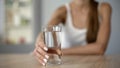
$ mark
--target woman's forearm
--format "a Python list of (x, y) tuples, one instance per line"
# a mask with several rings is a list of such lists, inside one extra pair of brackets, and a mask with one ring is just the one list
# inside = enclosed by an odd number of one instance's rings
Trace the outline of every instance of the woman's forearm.
[(104, 47), (103, 49), (101, 44), (94, 43), (90, 43), (92, 44), (88, 44), (84, 46), (70, 47), (72, 48), (64, 49), (62, 51), (64, 56), (65, 55), (103, 55), (104, 53)]

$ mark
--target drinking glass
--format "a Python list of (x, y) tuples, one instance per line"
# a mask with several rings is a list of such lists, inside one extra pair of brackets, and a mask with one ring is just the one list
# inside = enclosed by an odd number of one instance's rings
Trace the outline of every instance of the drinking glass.
[(44, 42), (48, 49), (47, 54), (48, 52), (49, 57), (48, 62), (48, 64), (61, 64), (61, 54), (62, 56), (61, 47), (61, 30), (62, 30), (61, 26), (55, 25), (57, 26), (46, 26), (43, 28), (43, 32)]

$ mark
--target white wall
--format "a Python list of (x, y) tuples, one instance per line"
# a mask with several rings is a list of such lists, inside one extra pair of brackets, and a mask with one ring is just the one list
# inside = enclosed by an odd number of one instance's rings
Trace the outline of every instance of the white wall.
[[(110, 40), (107, 51), (106, 50), (106, 54), (120, 54), (120, 12), (119, 14), (120, 10), (120, 6), (119, 3), (120, 5), (120, 0), (104, 0), (105, 1), (109, 2), (112, 6), (113, 9), (112, 20), (111, 19), (112, 23), (111, 21), (112, 27), (112, 31), (111, 35)], [(41, 18), (42, 25), (46, 24), (50, 18), (50, 17), (54, 11), (54, 10), (58, 8), (59, 6), (71, 1), (72, 0), (42, 0), (42, 14), (41, 12), (42, 16), (41, 14), (42, 18), (41, 16), (42, 20)], [(102, 1), (104, 1), (102, 0), (97, 0), (101, 2)]]

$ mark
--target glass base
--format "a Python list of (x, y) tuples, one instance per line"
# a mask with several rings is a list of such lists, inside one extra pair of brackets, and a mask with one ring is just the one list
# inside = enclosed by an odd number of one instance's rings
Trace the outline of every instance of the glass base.
[(62, 64), (61, 57), (57, 56), (59, 55), (53, 54), (52, 57), (50, 57), (47, 64), (50, 65), (58, 65)]

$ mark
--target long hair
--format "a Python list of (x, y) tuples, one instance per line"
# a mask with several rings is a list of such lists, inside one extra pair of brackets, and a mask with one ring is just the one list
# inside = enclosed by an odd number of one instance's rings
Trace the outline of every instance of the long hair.
[(97, 2), (93, 0), (91, 0), (90, 5), (91, 3), (91, 9), (89, 15), (89, 21), (87, 35), (86, 37), (87, 43), (91, 43), (96, 42), (99, 28), (98, 14), (98, 2)]

